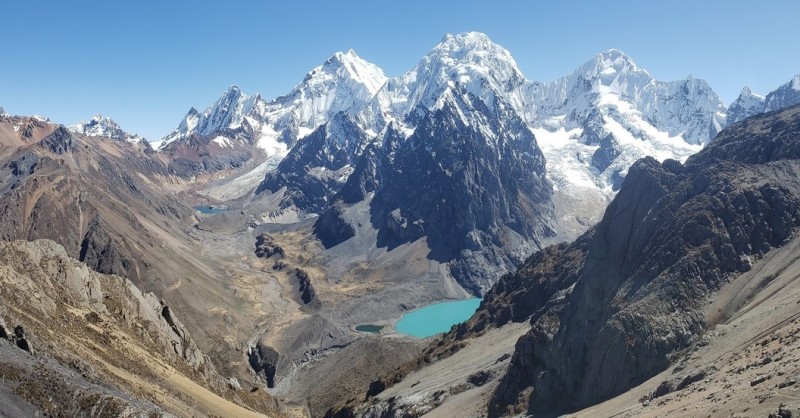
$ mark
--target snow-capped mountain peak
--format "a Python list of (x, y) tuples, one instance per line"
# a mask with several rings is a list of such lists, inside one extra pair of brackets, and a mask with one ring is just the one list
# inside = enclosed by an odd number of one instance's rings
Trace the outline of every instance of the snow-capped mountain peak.
[(265, 104), (263, 111), (254, 112), (254, 121), (262, 126), (260, 137), (257, 142), (265, 147), (278, 141), (286, 143), (291, 146), (293, 142), (304, 137), (329, 120), (338, 113), (342, 112), (354, 116), (363, 110), (388, 80), (382, 69), (360, 57), (352, 49), (345, 52), (336, 52), (321, 65), (310, 71), (301, 82), (290, 93)]
[[(382, 69), (358, 56), (355, 51), (351, 49), (346, 52), (336, 52), (320, 66), (315, 68), (308, 73), (302, 83), (296, 86), (291, 93), (274, 101), (282, 104), (299, 96), (304, 99), (316, 97), (320, 98), (333, 99), (329, 95), (333, 93), (353, 93), (358, 101), (371, 99), (386, 82), (387, 78)], [(331, 107), (327, 109), (317, 109), (330, 116), (340, 111), (348, 110), (343, 108), (345, 103), (338, 104), (330, 102)], [(317, 123), (315, 127), (322, 123)]]
[(740, 97), (759, 97), (763, 99), (765, 97), (753, 93), (749, 86), (745, 86), (742, 90), (740, 94)]
[(496, 44), (486, 34), (475, 32), (468, 32), (459, 34), (446, 34), (441, 40), (413, 69), (401, 76), (388, 81), (378, 94), (373, 108), (379, 108), (390, 117), (384, 119), (387, 123), (392, 119), (403, 119), (418, 107), (429, 109), (440, 107), (442, 96), (453, 93), (468, 93), (478, 98), (490, 108), (494, 106), (496, 96), (519, 110), (523, 107), (523, 86), (526, 81), (510, 52), (501, 46)]
[(781, 109), (795, 104), (800, 103), (800, 75), (796, 75), (788, 82), (767, 95), (765, 99), (765, 111), (772, 111)]
[(253, 100), (241, 91), (238, 86), (234, 85), (229, 88), (217, 102), (204, 112), (197, 128), (200, 134), (209, 135), (224, 128), (233, 129), (240, 127), (245, 115), (252, 109)]
[(124, 132), (115, 121), (109, 117), (105, 117), (98, 113), (88, 121), (82, 121), (68, 127), (69, 131), (87, 136), (108, 138), (121, 141), (135, 142), (139, 142), (144, 140), (141, 136)]
[(577, 69), (575, 73), (583, 76), (588, 79), (595, 79), (607, 85), (614, 79), (624, 75), (629, 75), (633, 74), (644, 79), (652, 79), (652, 77), (646, 70), (640, 69), (630, 57), (620, 50), (616, 49), (610, 49), (596, 55)]
[(727, 114), (727, 124), (732, 124), (759, 113), (763, 112), (765, 107), (765, 97), (756, 94), (746, 85), (742, 90), (738, 98), (729, 106)]
[[(508, 50), (496, 44), (486, 34), (475, 32), (445, 35), (440, 43), (428, 53), (413, 71), (418, 86), (410, 101), (408, 111), (412, 110), (416, 103), (428, 105), (427, 100), (437, 97), (428, 97), (432, 92), (434, 96), (444, 87), (455, 85), (480, 98), (490, 107), (493, 103), (486, 94), (497, 93), (504, 95), (513, 95), (525, 80), (514, 59)], [(504, 97), (510, 102), (518, 102), (518, 97)]]
[[(690, 76), (683, 80), (668, 82), (658, 81), (647, 71), (638, 67), (634, 61), (620, 50), (611, 49), (594, 56), (568, 76), (554, 82), (541, 84), (531, 92), (533, 105), (527, 113), (535, 119), (541, 120), (561, 114), (567, 114), (567, 128), (584, 125), (583, 118), (592, 114), (587, 110), (608, 108), (617, 113), (626, 113), (639, 120), (636, 124), (647, 124), (672, 137), (679, 137), (688, 144), (705, 144), (724, 126), (726, 107), (704, 80)], [(634, 138), (648, 139), (654, 136), (632, 126)]]
[(311, 70), (291, 92), (268, 102), (258, 94), (251, 97), (245, 94), (235, 85), (226, 90), (218, 100), (201, 114), (191, 110), (175, 130), (164, 139), (161, 148), (172, 142), (198, 134), (208, 137), (212, 135), (235, 136), (239, 139), (245, 139), (272, 154), (278, 149), (284, 149), (305, 136), (340, 112), (355, 115), (365, 107), (387, 80), (381, 69), (358, 56), (353, 50), (335, 53), (321, 65)]
[(528, 84), (523, 115), (531, 126), (548, 162), (549, 174), (558, 188), (568, 190), (578, 187), (598, 190), (610, 198), (634, 161), (647, 155), (663, 160), (667, 158), (682, 160), (697, 151), (715, 135), (724, 123), (726, 110), (721, 100), (704, 80), (691, 77), (684, 80), (669, 82), (658, 81), (648, 72), (640, 67), (627, 55), (618, 49), (611, 49), (595, 55), (570, 74), (553, 82)]
[(176, 129), (161, 141), (160, 149), (174, 141), (186, 138), (196, 133), (204, 135), (210, 135), (219, 131), (228, 129), (232, 130), (241, 127), (245, 117), (252, 109), (255, 102), (260, 96), (251, 98), (247, 95), (237, 85), (231, 85), (216, 102), (201, 113), (196, 108), (192, 107)]
[(317, 75), (324, 74), (331, 76), (345, 77), (362, 84), (374, 95), (383, 85), (386, 82), (387, 78), (379, 67), (361, 58), (352, 48), (346, 52), (337, 52), (330, 57), (323, 65), (314, 69), (307, 75), (306, 80), (310, 81)]
[(618, 49), (609, 49), (594, 56), (579, 67), (568, 76), (555, 82), (558, 90), (566, 89), (562, 94), (577, 95), (613, 94), (624, 100), (632, 103), (641, 102), (643, 98), (643, 92), (653, 85), (655, 79), (645, 70), (639, 68), (633, 59)]
[(441, 40), (432, 50), (429, 55), (437, 56), (441, 58), (446, 57), (452, 60), (479, 63), (483, 61), (490, 61), (511, 63), (516, 68), (516, 64), (510, 52), (501, 46), (493, 42), (486, 34), (478, 32), (467, 32), (458, 34), (445, 34)]

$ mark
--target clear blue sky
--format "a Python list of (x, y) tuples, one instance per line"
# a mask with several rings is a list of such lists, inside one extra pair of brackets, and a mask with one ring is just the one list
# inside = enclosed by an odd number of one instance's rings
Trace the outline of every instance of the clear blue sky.
[(395, 1), (234, 1), (0, 0), (0, 103), (10, 114), (42, 114), (67, 125), (99, 113), (113, 117), (123, 128), (156, 140), (173, 129), (191, 106), (206, 108), (230, 85), (237, 84), (246, 92), (272, 98), (287, 92), (311, 70), (337, 51), (352, 48), (362, 57), (382, 67), (389, 77), (399, 75), (410, 68), (448, 32), (481, 31), (511, 51), (528, 80), (549, 81), (566, 74), (596, 53), (613, 47), (623, 50), (658, 79), (671, 80), (693, 76), (706, 79), (727, 103), (734, 100), (745, 83), (763, 95), (800, 72), (800, 49), (797, 38), (800, 1), (533, 1)]

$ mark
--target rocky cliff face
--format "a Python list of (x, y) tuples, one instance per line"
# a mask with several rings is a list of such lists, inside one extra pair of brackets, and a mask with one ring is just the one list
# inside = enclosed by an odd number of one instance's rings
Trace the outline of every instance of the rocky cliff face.
[[(385, 150), (383, 155), (392, 156), (386, 161), (376, 165), (381, 168), (381, 184), (371, 202), (371, 222), (378, 231), (378, 245), (391, 247), (425, 237), (431, 250), (429, 258), (450, 264), (451, 273), (461, 285), (478, 295), (489, 287), (498, 270), (510, 269), (528, 253), (541, 246), (541, 241), (555, 234), (546, 220), (552, 216), (551, 187), (544, 177), (544, 159), (533, 137), (513, 111), (498, 105), (494, 112), (473, 97), (465, 95), (427, 115), (408, 139), (398, 144), (395, 153)], [(479, 109), (470, 120), (461, 118), (462, 100), (472, 100), (469, 106)]]
[(361, 155), (368, 141), (367, 136), (347, 115), (341, 113), (336, 115), (328, 122), (320, 127), (295, 146), (281, 162), (275, 171), (268, 173), (257, 189), (256, 193), (268, 192), (275, 193), (285, 187), (284, 197), (280, 204), (281, 208), (294, 207), (306, 213), (320, 213), (327, 207), (331, 199), (340, 189), (351, 173), (356, 158)]
[(54, 131), (53, 133), (42, 139), (39, 145), (55, 154), (63, 154), (76, 150), (76, 144), (73, 135), (65, 128), (61, 126)]
[[(163, 354), (185, 363), (194, 370), (207, 371), (210, 377), (214, 377), (213, 367), (199, 350), (180, 321), (169, 313), (169, 307), (151, 293), (144, 294), (129, 281), (119, 277), (106, 276), (96, 273), (69, 257), (64, 249), (51, 240), (0, 242), (0, 264), (6, 272), (3, 300), (23, 306), (37, 317), (49, 318), (64, 309), (66, 303), (89, 309), (97, 315), (111, 315), (128, 327), (141, 327)], [(40, 294), (41, 302), (28, 299), (34, 297), (33, 293)], [(21, 292), (27, 288), (31, 292)]]
[[(392, 128), (387, 131), (382, 142), (362, 154), (353, 172), (336, 197), (344, 205), (363, 200), (369, 202), (369, 219), (358, 221), (362, 225), (368, 221), (377, 232), (377, 246), (391, 250), (402, 244), (425, 238), (430, 251), (428, 258), (448, 265), (451, 273), (462, 286), (475, 294), (482, 294), (500, 274), (510, 269), (555, 233), (548, 222), (552, 215), (552, 187), (544, 176), (544, 159), (534, 137), (514, 111), (499, 99), (490, 106), (465, 91), (447, 91), (439, 109), (431, 110), (421, 108), (416, 111), (418, 127), (407, 138)], [(334, 206), (323, 214), (315, 226), (315, 233), (333, 246), (353, 235), (352, 230), (361, 227), (343, 220), (341, 208)]]
[[(669, 366), (673, 355), (699, 338), (707, 327), (702, 310), (710, 294), (739, 273), (749, 270), (751, 262), (790, 239), (800, 221), (800, 142), (800, 108), (796, 108), (752, 119), (725, 130), (710, 146), (683, 165), (670, 160), (662, 164), (648, 158), (634, 164), (620, 191), (597, 226), (573, 244), (548, 251), (557, 256), (550, 262), (547, 253), (530, 258), (516, 276), (507, 276), (487, 298), (481, 316), (501, 321), (531, 314), (531, 331), (519, 341), (509, 369), (493, 396), (490, 410), (494, 416), (514, 412), (543, 413), (562, 412), (596, 403), (628, 389)], [(502, 299), (534, 302), (515, 317), (518, 304), (496, 306), (493, 301)], [(521, 278), (525, 279), (522, 289), (513, 284)], [(565, 271), (557, 266), (565, 264), (575, 266)]]

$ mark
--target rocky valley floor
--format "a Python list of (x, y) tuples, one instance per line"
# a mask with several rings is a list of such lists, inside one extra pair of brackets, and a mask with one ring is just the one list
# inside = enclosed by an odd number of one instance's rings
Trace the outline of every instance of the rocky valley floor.
[[(442, 279), (441, 267), (425, 259), (425, 243), (416, 243), (377, 257), (373, 261), (337, 254), (333, 257), (310, 235), (309, 224), (289, 227), (257, 226), (234, 214), (219, 214), (202, 219), (195, 234), (202, 246), (203, 255), (215, 259), (224, 271), (236, 296), (247, 301), (249, 323), (236, 325), (225, 339), (242, 340), (242, 333), (247, 335), (247, 345), (239, 343), (238, 358), (230, 352), (223, 358), (230, 363), (241, 363), (247, 360), (247, 350), (266, 346), (280, 354), (268, 364), (275, 369), (270, 376), (275, 384), (266, 390), (282, 401), (290, 414), (320, 416), (340, 401), (359, 394), (374, 380), (415, 357), (428, 342), (393, 333), (393, 325), (405, 311), (447, 298), (462, 298), (467, 296), (466, 292)], [(380, 336), (358, 332), (354, 328), (362, 323), (385, 326)], [(260, 257), (256, 253), (256, 239), (262, 235), (270, 251)], [(313, 291), (305, 301), (299, 276), (307, 276)], [(259, 375), (257, 384), (266, 385), (266, 374)], [(418, 280), (404, 280), (403, 275), (415, 276)], [(381, 272), (393, 269), (391, 276)]]

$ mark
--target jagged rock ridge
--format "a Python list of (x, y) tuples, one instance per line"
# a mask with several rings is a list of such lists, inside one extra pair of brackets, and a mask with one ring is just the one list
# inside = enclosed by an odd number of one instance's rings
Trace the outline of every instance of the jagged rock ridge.
[(120, 126), (112, 119), (98, 114), (88, 121), (83, 121), (73, 125), (69, 126), (69, 130), (75, 133), (88, 136), (99, 137), (103, 137), (121, 141), (126, 141), (135, 143), (144, 142), (148, 142), (143, 138), (136, 134), (129, 133), (122, 130)]
[(761, 113), (775, 111), (800, 103), (800, 75), (796, 75), (793, 79), (769, 93), (766, 97), (755, 94), (747, 87), (744, 88), (739, 96), (729, 109), (727, 123), (731, 124)]

